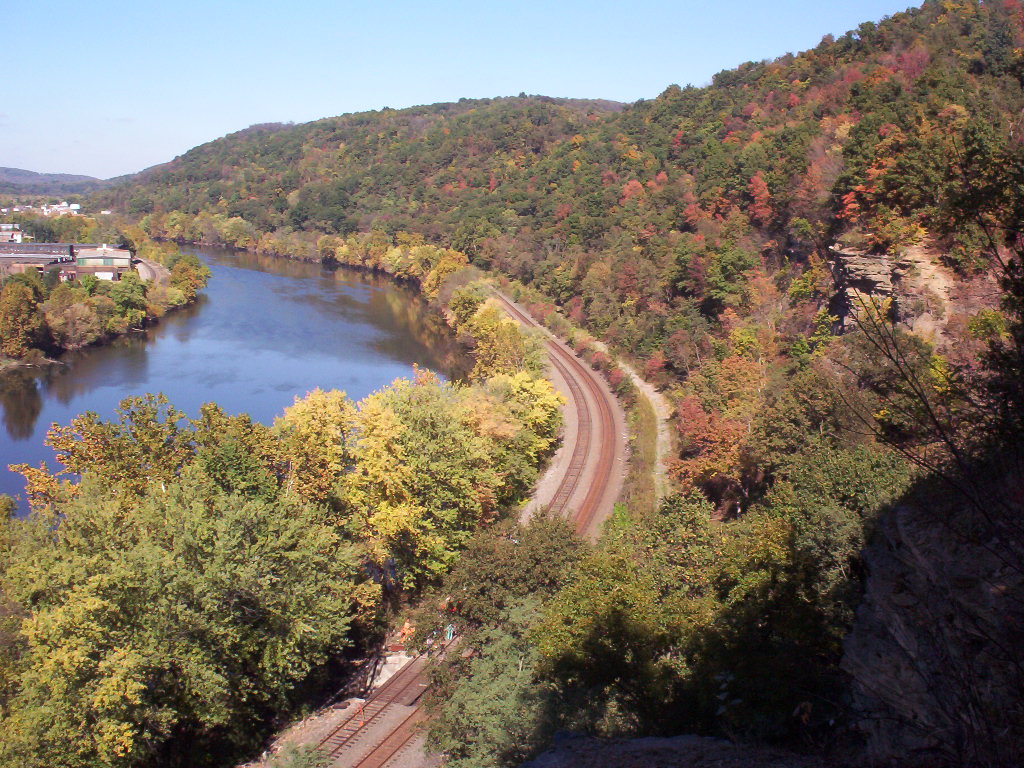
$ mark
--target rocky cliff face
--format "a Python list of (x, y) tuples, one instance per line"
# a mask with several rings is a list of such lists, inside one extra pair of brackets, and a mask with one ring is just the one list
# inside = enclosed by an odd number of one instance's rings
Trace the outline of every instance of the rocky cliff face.
[(877, 254), (852, 248), (847, 248), (837, 245), (828, 250), (836, 289), (831, 310), (838, 315), (844, 327), (853, 322), (870, 308), (881, 308), (888, 304), (891, 312), (898, 312), (897, 286), (909, 266), (906, 261), (888, 254)]
[(886, 254), (875, 254), (836, 245), (829, 252), (833, 262), (837, 288), (865, 296), (887, 297), (893, 295), (893, 282), (900, 263), (897, 258)]
[(936, 768), (940, 766), (1019, 766), (1024, 735), (1024, 566), (1022, 475), (1019, 467), (1008, 474), (1009, 479), (981, 495), (971, 488), (970, 497), (941, 488), (885, 517), (864, 556), (867, 570), (866, 594), (854, 628), (847, 640), (843, 667), (852, 677), (857, 726), (866, 738), (870, 764)]
[(886, 310), (889, 317), (941, 349), (951, 343), (961, 343), (965, 335), (964, 325), (979, 309), (998, 307), (1000, 293), (994, 275), (981, 273), (970, 275), (957, 274), (943, 265), (940, 254), (924, 246), (913, 246), (896, 255), (871, 253), (837, 245), (828, 250), (836, 289), (829, 310), (838, 317), (841, 330), (855, 327), (866, 310), (873, 308)]

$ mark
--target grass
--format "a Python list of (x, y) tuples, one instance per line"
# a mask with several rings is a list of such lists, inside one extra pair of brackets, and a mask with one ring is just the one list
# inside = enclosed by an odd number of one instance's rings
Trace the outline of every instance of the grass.
[(628, 409), (627, 416), (630, 438), (630, 453), (627, 472), (620, 500), (633, 512), (644, 513), (656, 510), (657, 498), (655, 484), (655, 473), (657, 458), (657, 437), (658, 423), (656, 413), (646, 396), (638, 392), (633, 406)]

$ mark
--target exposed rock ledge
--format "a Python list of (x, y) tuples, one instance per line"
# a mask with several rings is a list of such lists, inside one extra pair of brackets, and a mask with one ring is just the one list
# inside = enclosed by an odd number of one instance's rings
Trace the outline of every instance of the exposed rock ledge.
[(894, 274), (900, 263), (888, 254), (875, 254), (858, 250), (833, 246), (829, 251), (834, 260), (837, 283), (845, 287), (854, 289), (865, 293), (886, 296), (892, 295)]
[(843, 321), (849, 315), (858, 315), (864, 308), (895, 297), (895, 286), (907, 264), (888, 254), (877, 254), (851, 248), (844, 248), (837, 244), (829, 249), (837, 292), (834, 309)]
[(889, 302), (889, 310), (894, 317), (925, 337), (934, 337), (942, 328), (952, 309), (952, 289), (957, 280), (940, 262), (939, 254), (923, 245), (907, 247), (897, 255), (873, 253), (858, 249), (843, 247), (837, 244), (828, 250), (836, 289), (830, 310), (840, 317), (844, 326), (850, 318), (859, 317), (865, 308)]

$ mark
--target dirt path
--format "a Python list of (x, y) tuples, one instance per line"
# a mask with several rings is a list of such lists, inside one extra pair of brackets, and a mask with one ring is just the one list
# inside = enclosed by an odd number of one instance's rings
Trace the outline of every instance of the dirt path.
[[(658, 424), (656, 441), (655, 484), (655, 491), (658, 499), (664, 498), (669, 488), (666, 465), (666, 460), (673, 452), (673, 440), (671, 428), (671, 418), (674, 410), (667, 397), (656, 389), (654, 385), (642, 378), (632, 366), (620, 359), (616, 363), (630, 378), (634, 385), (649, 402), (656, 415)], [(594, 340), (593, 345), (607, 354), (612, 355), (605, 343)]]
[(165, 284), (169, 281), (170, 273), (168, 269), (162, 265), (152, 261), (144, 259), (138, 259), (135, 263), (136, 269), (141, 279), (151, 281), (160, 284)]

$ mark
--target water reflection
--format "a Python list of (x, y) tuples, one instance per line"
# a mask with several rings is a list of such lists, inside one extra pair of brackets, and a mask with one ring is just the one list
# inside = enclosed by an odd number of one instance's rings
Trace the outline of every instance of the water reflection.
[(41, 374), (40, 379), (47, 394), (63, 404), (70, 404), (93, 390), (100, 381), (117, 381), (122, 386), (130, 388), (143, 385), (150, 381), (149, 370), (149, 353), (150, 339), (142, 333), (117, 340), (108, 346), (67, 353), (60, 361), (64, 364), (49, 367)]
[(343, 389), (356, 400), (402, 376), (409, 377), (414, 363), (450, 378), (462, 377), (469, 368), (445, 322), (417, 294), (382, 277), (272, 257), (210, 249), (197, 250), (214, 274), (205, 296), (194, 305), (171, 314), (151, 330), (104, 346), (67, 354), (58, 365), (39, 370), (18, 370), (0, 376), (0, 407), (5, 435), (0, 435), (0, 493), (20, 493), (23, 479), (5, 471), (7, 463), (52, 461), (53, 453), (42, 444), (51, 422), (63, 424), (89, 409), (111, 419), (122, 398), (162, 390), (176, 407), (195, 417), (204, 402), (217, 401), (230, 413), (246, 412), (268, 424), (295, 398), (317, 387)]
[(35, 375), (31, 371), (18, 369), (0, 375), (0, 406), (2, 406), (4, 427), (8, 436), (15, 441), (26, 440), (32, 437), (35, 425), (42, 408), (42, 399)]
[(157, 338), (165, 334), (170, 334), (179, 342), (187, 342), (192, 332), (192, 325), (191, 320), (200, 315), (209, 302), (209, 295), (201, 294), (194, 303), (186, 307), (176, 310), (162, 320), (160, 324), (147, 331), (151, 338)]

